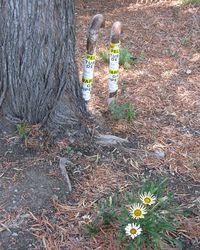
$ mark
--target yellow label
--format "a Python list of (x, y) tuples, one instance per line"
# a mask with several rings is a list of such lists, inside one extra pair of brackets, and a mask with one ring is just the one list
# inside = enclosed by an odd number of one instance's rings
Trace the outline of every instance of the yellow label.
[(117, 44), (111, 43), (110, 44), (110, 49), (115, 47), (119, 47), (120, 43), (115, 43)]
[(87, 54), (86, 57), (87, 61), (88, 60), (94, 61), (96, 59), (96, 55), (91, 55)]
[(109, 70), (109, 74), (118, 74), (119, 72), (119, 70)]
[(110, 49), (110, 53), (117, 54), (119, 54), (119, 49)]
[(91, 84), (92, 84), (92, 79), (84, 79), (83, 78), (82, 83)]

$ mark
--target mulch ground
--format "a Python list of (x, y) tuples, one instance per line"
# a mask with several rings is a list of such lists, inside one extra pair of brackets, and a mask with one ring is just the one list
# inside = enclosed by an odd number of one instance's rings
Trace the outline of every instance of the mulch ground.
[[(169, 189), (175, 193), (175, 198), (181, 206), (191, 209), (190, 217), (184, 216), (180, 217), (181, 224), (176, 233), (176, 237), (182, 240), (185, 249), (196, 250), (200, 248), (200, 219), (199, 215), (200, 201), (199, 179), (200, 175), (200, 37), (200, 7), (192, 5), (182, 6), (179, 1), (137, 1), (123, 0), (119, 1), (85, 0), (76, 0), (76, 17), (77, 45), (76, 56), (81, 78), (85, 48), (87, 27), (93, 15), (101, 12), (106, 18), (106, 27), (102, 28), (98, 43), (97, 54), (109, 47), (109, 35), (111, 27), (114, 21), (121, 21), (123, 25), (123, 34), (121, 46), (126, 48), (135, 56), (141, 59), (128, 70), (120, 68), (119, 90), (118, 99), (121, 104), (127, 102), (132, 104), (136, 114), (133, 120), (116, 120), (108, 113), (107, 96), (108, 67), (98, 56), (95, 67), (95, 74), (90, 105), (93, 115), (94, 121), (91, 126), (94, 131), (116, 135), (128, 139), (129, 143), (128, 147), (120, 146), (102, 146), (94, 144), (91, 138), (80, 143), (79, 139), (66, 138), (57, 142), (52, 148), (50, 144), (40, 144), (34, 140), (34, 133), (39, 133), (36, 128), (30, 129), (31, 135), (25, 145), (19, 141), (19, 136), (2, 135), (0, 139), (1, 156), (0, 173), (0, 249), (12, 250), (39, 249), (55, 250), (66, 249), (103, 249), (116, 250), (121, 248), (116, 243), (116, 235), (115, 228), (102, 228), (100, 233), (92, 237), (88, 237), (83, 230), (83, 225), (94, 216), (96, 203), (103, 198), (116, 190), (126, 190), (134, 181), (137, 185), (143, 177), (148, 177), (160, 176), (169, 178)], [(73, 165), (67, 167), (72, 184), (72, 193), (69, 193), (58, 166), (59, 156), (67, 157)]]

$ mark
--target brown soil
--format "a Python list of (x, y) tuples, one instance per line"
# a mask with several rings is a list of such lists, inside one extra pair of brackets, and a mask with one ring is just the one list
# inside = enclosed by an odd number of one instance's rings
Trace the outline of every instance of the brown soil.
[[(119, 93), (118, 98), (120, 103), (129, 102), (134, 106), (136, 113), (135, 119), (129, 122), (125, 119), (117, 121), (107, 112), (107, 65), (98, 57), (95, 68), (95, 81), (93, 85), (90, 106), (95, 121), (91, 126), (94, 131), (116, 135), (128, 139), (129, 143), (124, 146), (104, 146), (96, 145), (92, 139), (80, 142), (79, 138), (68, 138), (64, 140), (57, 140), (55, 144), (51, 146), (51, 137), (44, 141), (45, 135), (38, 132), (37, 128), (30, 128), (30, 135), (25, 144), (20, 140), (18, 135), (0, 134), (0, 249), (8, 250), (45, 249), (49, 250), (86, 249), (105, 249), (114, 250), (121, 249), (115, 244), (116, 236), (114, 230), (106, 227), (96, 236), (90, 238), (85, 235), (82, 224), (86, 222), (85, 216), (94, 214), (94, 203), (117, 189), (124, 190), (130, 186), (134, 180), (136, 187), (142, 178), (160, 176), (169, 178), (169, 189), (175, 193), (175, 198), (180, 205), (191, 209), (190, 217), (182, 216), (180, 228), (176, 231), (176, 236), (183, 241), (184, 249), (193, 250), (200, 248), (200, 228), (199, 224), (200, 190), (199, 186), (200, 168), (200, 83), (199, 79), (200, 71), (200, 10), (198, 6), (190, 5), (185, 6), (180, 5), (180, 1), (144, 1), (118, 0), (114, 1), (92, 0), (76, 0), (77, 34), (77, 61), (80, 71), (80, 78), (82, 72), (86, 38), (85, 34), (92, 16), (98, 13), (104, 14), (106, 19), (106, 27), (102, 29), (98, 44), (98, 51), (107, 49), (109, 42), (109, 32), (114, 21), (123, 21), (123, 31), (122, 46), (128, 48), (131, 53), (141, 59), (128, 70), (120, 69)], [(72, 193), (69, 193), (68, 186), (59, 169), (59, 156), (66, 157), (73, 165), (68, 164), (67, 168), (72, 185)]]

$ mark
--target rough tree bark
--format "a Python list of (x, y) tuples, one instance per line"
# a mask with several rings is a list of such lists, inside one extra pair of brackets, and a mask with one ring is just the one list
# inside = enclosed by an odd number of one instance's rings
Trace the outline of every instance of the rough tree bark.
[(1, 0), (0, 3), (0, 124), (5, 116), (11, 123), (17, 123), (24, 120), (31, 124), (35, 124), (39, 123), (57, 129), (63, 127), (74, 125), (80, 125), (84, 120), (86, 114), (86, 110), (81, 91), (77, 69), (75, 61), (75, 40), (74, 7), (73, 0), (34, 0), (30, 1), (24, 0)]

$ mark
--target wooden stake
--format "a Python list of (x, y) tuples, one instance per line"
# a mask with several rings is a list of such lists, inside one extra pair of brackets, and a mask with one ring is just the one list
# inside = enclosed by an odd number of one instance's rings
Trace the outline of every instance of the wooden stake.
[(119, 57), (120, 41), (122, 30), (122, 23), (118, 21), (114, 23), (111, 30), (110, 40), (109, 59), (109, 79), (108, 83), (109, 93), (108, 104), (109, 104), (116, 99), (117, 95), (118, 87), (119, 67)]
[(95, 63), (96, 57), (96, 47), (99, 31), (101, 27), (105, 27), (105, 22), (104, 18), (102, 14), (98, 14), (93, 17), (93, 18), (89, 27), (87, 37), (87, 45), (86, 47), (87, 51), (84, 62), (83, 76), (82, 81), (82, 89), (83, 99), (85, 100), (86, 104), (89, 102), (91, 95), (90, 95), (92, 83), (93, 83), (93, 76)]

